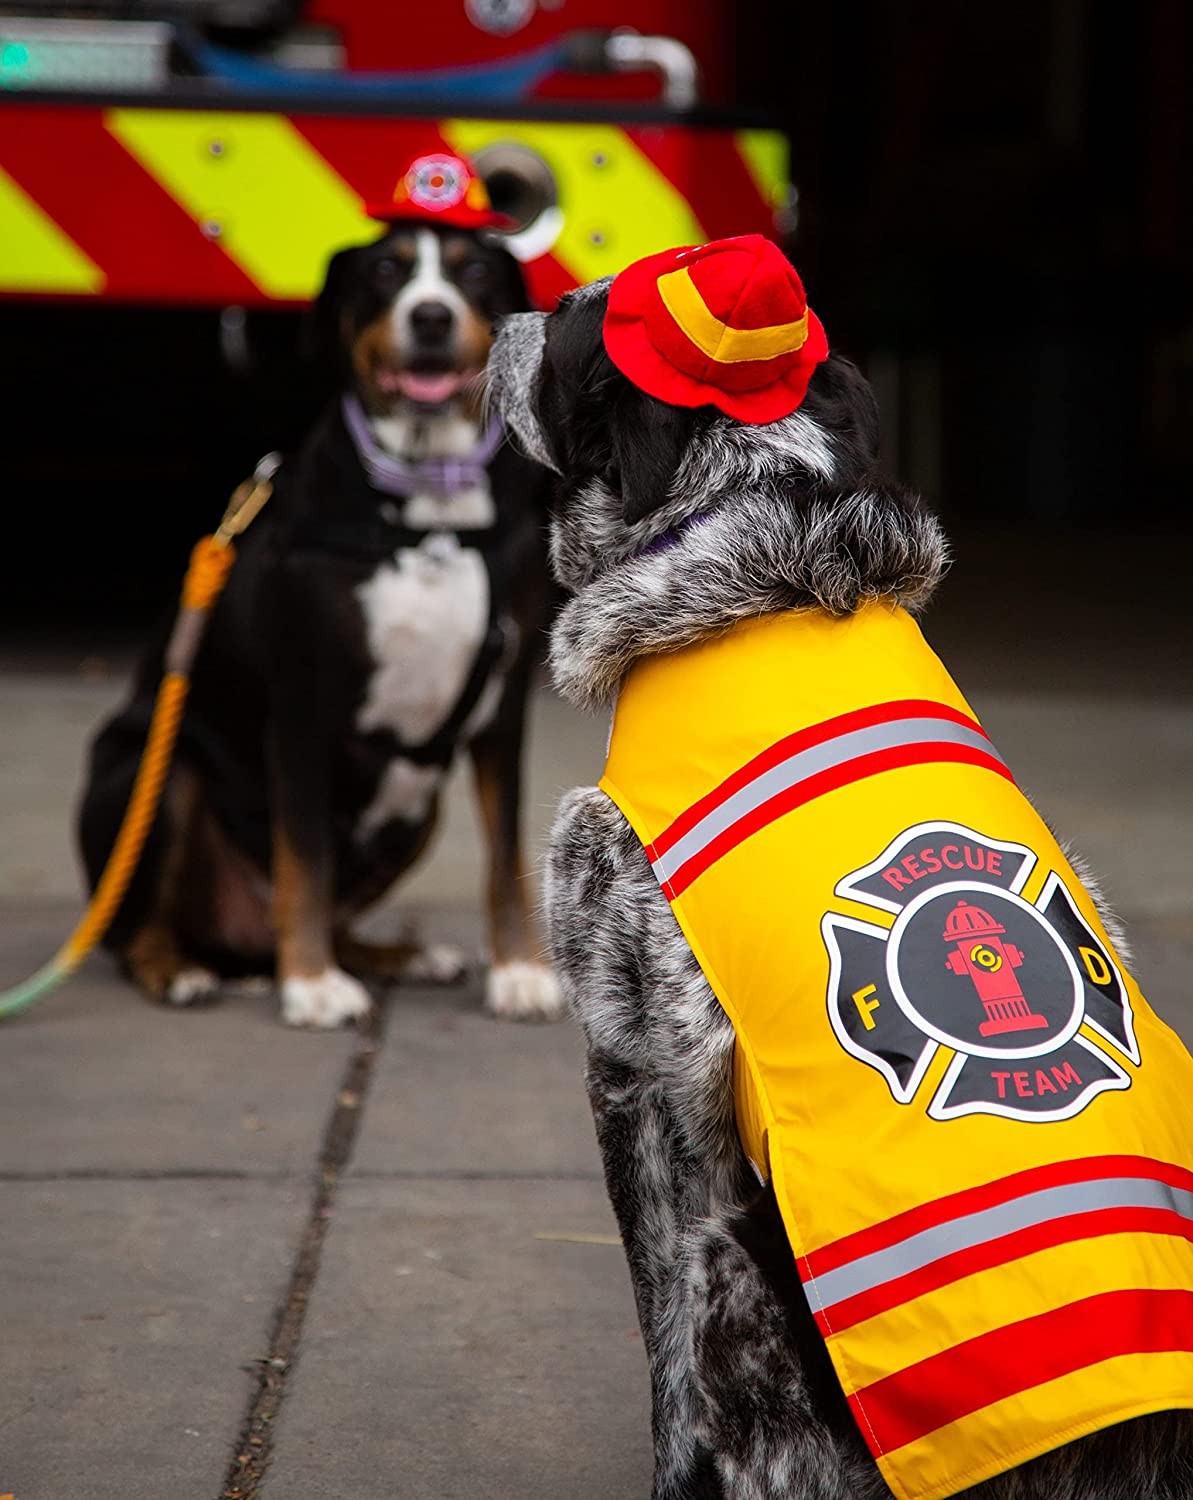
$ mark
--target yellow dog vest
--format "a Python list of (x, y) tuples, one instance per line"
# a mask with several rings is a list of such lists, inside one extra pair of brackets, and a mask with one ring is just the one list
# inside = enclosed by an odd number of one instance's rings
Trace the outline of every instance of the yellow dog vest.
[(908, 1500), (944, 1498), (1083, 1434), (1150, 1411), (1193, 1407), (1193, 1061), (1121, 966), (1089, 896), (909, 615), (877, 602), (842, 620), (813, 611), (775, 615), (634, 667), (618, 700), (602, 787), (634, 826), (685, 935), (735, 1029), (738, 1121), (743, 1144), (760, 1177), (772, 1180), (803, 1285), (858, 1424), (892, 1491)]

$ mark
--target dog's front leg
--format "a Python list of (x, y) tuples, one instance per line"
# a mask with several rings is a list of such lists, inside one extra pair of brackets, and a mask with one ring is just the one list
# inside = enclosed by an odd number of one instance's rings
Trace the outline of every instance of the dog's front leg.
[(704, 1437), (704, 1413), (692, 1348), (692, 1318), (686, 1285), (684, 1248), (692, 1225), (692, 1163), (685, 1162), (663, 1088), (649, 1074), (594, 1046), (590, 1033), (585, 1078), (609, 1197), (619, 1226), (648, 1363), (655, 1462), (653, 1500), (710, 1500), (723, 1494), (711, 1471), (711, 1451)]
[[(687, 1250), (696, 1228), (736, 1186), (738, 1151), (731, 1116), (710, 1100), (725, 1090), (732, 1053), (732, 1030), (710, 995), (664, 901), (636, 838), (612, 803), (593, 788), (566, 797), (553, 831), (547, 870), (547, 908), (552, 950), (569, 1001), (588, 1043), (585, 1080), (609, 1196), (621, 1233), (649, 1367), (655, 1456), (654, 1500), (701, 1500), (724, 1493), (714, 1473), (694, 1348), (692, 1301), (687, 1283)], [(686, 1074), (694, 1109), (684, 1112), (675, 1074)]]
[(272, 817), (274, 922), (277, 944), (277, 970), (283, 1019), (291, 1025), (329, 1028), (367, 1014), (371, 1004), (366, 988), (335, 964), (332, 941), (334, 890), (334, 858), (330, 811), (330, 768), (327, 742), (307, 721), (300, 728), (280, 704), (275, 712), (270, 751)]
[(524, 665), (514, 672), (495, 721), (469, 745), (488, 854), (486, 904), (491, 964), (486, 983), (485, 1007), (496, 1016), (521, 1019), (554, 1019), (563, 1013), (563, 999), (554, 973), (545, 960), (532, 909), (532, 888), (524, 867), (520, 822), (522, 750), (529, 670)]
[(708, 1500), (731, 1496), (762, 1500), (873, 1500), (887, 1493), (853, 1431), (833, 1422), (842, 1401), (826, 1406), (817, 1392), (804, 1324), (814, 1332), (774, 1200), (761, 1201), (736, 1137), (732, 1088), (733, 1030), (686, 943), (630, 826), (602, 792), (577, 791), (565, 799), (552, 834), (547, 900), (552, 946), (564, 985), (587, 1042), (586, 1082), (609, 1194), (621, 1231), (649, 1363), (655, 1456), (654, 1500)]

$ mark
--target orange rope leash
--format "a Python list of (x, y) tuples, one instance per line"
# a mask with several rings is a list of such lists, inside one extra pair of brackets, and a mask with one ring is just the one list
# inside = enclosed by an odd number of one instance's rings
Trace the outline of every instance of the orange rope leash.
[(130, 882), (157, 811), (189, 690), (189, 679), (179, 672), (168, 672), (162, 679), (156, 697), (154, 713), (125, 816), (100, 880), (83, 918), (59, 954), (71, 973), (106, 932), (117, 911)]
[(157, 692), (151, 723), (124, 818), (100, 880), (81, 921), (53, 958), (22, 984), (0, 994), (0, 1020), (24, 1010), (74, 972), (107, 931), (127, 891), (158, 810), (190, 688), (190, 674), (208, 616), (222, 592), (236, 556), (233, 538), (245, 530), (268, 500), (279, 459), (271, 454), (259, 464), (256, 473), (236, 489), (216, 533), (200, 540), (194, 547), (182, 588), (179, 611), (165, 657), (165, 670)]
[(235, 550), (230, 541), (220, 541), (218, 534), (200, 540), (193, 549), (181, 593), (181, 608), (188, 610), (209, 610), (222, 592), (236, 555)]

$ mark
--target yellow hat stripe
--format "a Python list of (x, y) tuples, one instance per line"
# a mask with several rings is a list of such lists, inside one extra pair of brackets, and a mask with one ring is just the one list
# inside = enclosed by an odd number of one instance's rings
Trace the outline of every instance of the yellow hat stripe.
[(693, 280), (687, 267), (660, 276), (656, 284), (664, 304), (685, 335), (708, 357), (718, 363), (739, 363), (765, 360), (798, 351), (806, 341), (808, 333), (808, 312), (794, 322), (753, 329), (734, 329), (710, 313)]

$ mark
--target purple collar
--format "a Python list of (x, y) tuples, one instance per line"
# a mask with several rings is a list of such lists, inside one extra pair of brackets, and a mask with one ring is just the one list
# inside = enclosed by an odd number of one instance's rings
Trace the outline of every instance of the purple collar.
[(687, 531), (706, 522), (711, 516), (707, 513), (697, 513), (684, 518), (640, 549), (636, 556), (646, 556), (667, 551), (678, 545)]
[(393, 456), (378, 444), (359, 400), (353, 393), (346, 393), (342, 401), (342, 413), (346, 426), (371, 485), (382, 492), (399, 497), (407, 497), (419, 490), (430, 490), (440, 495), (450, 496), (465, 488), (479, 484), (505, 436), (500, 416), (494, 415), (477, 445), (470, 454), (459, 458), (406, 461)]

